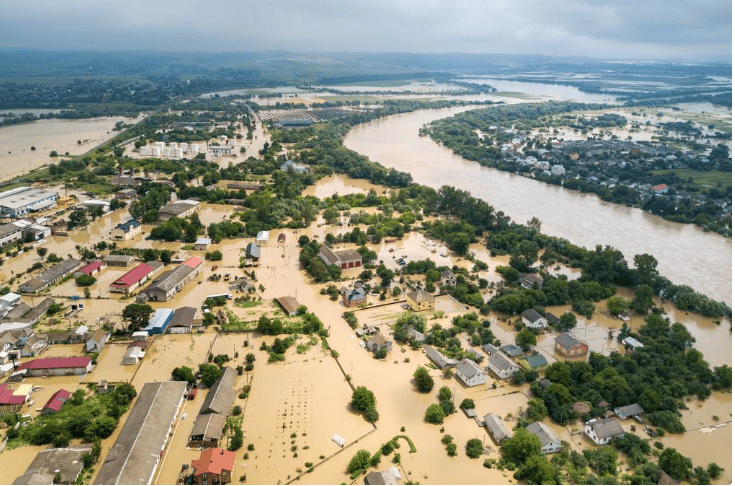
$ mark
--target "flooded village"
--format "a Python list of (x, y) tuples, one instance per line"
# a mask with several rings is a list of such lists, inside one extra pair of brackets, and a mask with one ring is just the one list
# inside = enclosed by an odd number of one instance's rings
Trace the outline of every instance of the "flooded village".
[[(535, 245), (512, 255), (488, 242), (490, 231), (468, 231), (458, 214), (429, 209), (427, 202), (438, 191), (348, 176), (337, 151), (327, 154), (333, 166), (321, 165), (316, 126), (336, 113), (303, 116), (309, 109), (251, 109), (240, 101), (194, 112), (208, 129), (199, 128), (188, 110), (169, 110), (167, 122), (120, 146), (107, 147), (93, 167), (99, 179), (82, 188), (78, 179), (48, 183), (19, 181), (0, 194), (2, 262), (0, 280), (0, 484), (503, 484), (551, 482), (577, 484), (605, 480), (643, 484), (705, 477), (714, 484), (732, 483), (732, 317), (679, 309), (673, 299), (652, 293), (643, 313), (629, 307), (643, 298), (638, 285), (589, 281), (589, 266), (563, 254), (569, 249), (541, 238), (547, 222), (558, 231), (560, 222), (544, 218), (523, 237)], [(718, 290), (710, 295), (711, 282), (674, 279), (662, 263), (660, 274), (692, 286), (726, 307), (731, 304), (730, 255), (716, 263)], [(667, 375), (658, 395), (623, 374), (623, 367), (640, 366), (641, 375), (677, 367), (697, 388)], [(690, 362), (657, 364), (653, 372), (639, 355), (670, 347)], [(644, 271), (632, 261), (649, 243), (640, 241), (614, 263), (639, 277)], [(350, 132), (348, 146), (375, 143), (368, 134)], [(538, 452), (512, 459), (523, 440)], [(301, 129), (314, 130), (315, 138), (298, 138)], [(685, 473), (669, 465), (683, 456)], [(581, 306), (569, 293), (586, 292)], [(571, 285), (585, 275), (584, 291)], [(686, 231), (664, 222), (671, 233)], [(344, 106), (342, 116), (361, 110)], [(152, 203), (159, 190), (166, 199)]]

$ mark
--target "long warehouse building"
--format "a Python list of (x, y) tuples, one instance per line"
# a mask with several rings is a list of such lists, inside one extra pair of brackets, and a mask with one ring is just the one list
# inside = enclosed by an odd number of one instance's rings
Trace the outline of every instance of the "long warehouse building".
[(182, 403), (187, 382), (183, 381), (151, 382), (144, 385), (124, 426), (101, 467), (94, 484), (116, 484), (145, 485), (153, 483), (153, 476), (175, 419)]

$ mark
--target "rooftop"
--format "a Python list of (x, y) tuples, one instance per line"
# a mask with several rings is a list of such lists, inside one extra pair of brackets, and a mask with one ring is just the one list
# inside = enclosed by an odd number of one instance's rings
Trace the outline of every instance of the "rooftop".
[(205, 473), (221, 475), (223, 470), (232, 472), (234, 467), (235, 453), (216, 448), (210, 448), (203, 451), (198, 460), (192, 461), (191, 465), (195, 475), (199, 475)]
[(116, 440), (100, 468), (94, 484), (148, 484), (159, 460), (161, 451), (168, 437), (169, 431), (181, 403), (187, 384), (183, 381), (167, 381), (163, 382), (146, 383), (141, 390), (129, 415)]
[(603, 439), (624, 435), (625, 432), (615, 417), (601, 420), (594, 420), (586, 423), (594, 430), (597, 437), (602, 440)]
[(145, 277), (150, 274), (154, 270), (146, 263), (142, 263), (126, 273), (122, 276), (113, 282), (111, 285), (116, 286), (130, 286), (138, 282)]
[(407, 294), (407, 297), (415, 302), (419, 303), (427, 301), (431, 301), (434, 300), (434, 296), (425, 290), (420, 289), (415, 291), (414, 291)]
[(61, 357), (57, 358), (42, 358), (34, 359), (19, 365), (18, 370), (29, 369), (45, 369), (68, 368), (86, 367), (91, 363), (92, 359), (91, 357)]

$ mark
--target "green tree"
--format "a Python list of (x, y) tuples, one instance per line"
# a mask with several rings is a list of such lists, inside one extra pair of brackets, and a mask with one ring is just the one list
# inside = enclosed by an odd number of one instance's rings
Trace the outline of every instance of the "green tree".
[(365, 411), (376, 408), (376, 399), (373, 392), (368, 389), (364, 386), (358, 386), (353, 393), (350, 404), (352, 408), (361, 411)]
[(219, 366), (212, 364), (200, 364), (199, 367), (200, 380), (202, 384), (206, 387), (211, 387), (221, 376), (223, 372)]
[(520, 428), (515, 431), (513, 437), (506, 439), (501, 445), (501, 453), (504, 459), (516, 465), (524, 464), (529, 457), (541, 455), (541, 444), (539, 438), (524, 428)]
[(649, 285), (643, 284), (635, 291), (635, 296), (630, 306), (639, 314), (647, 314), (654, 306), (654, 289)]
[(451, 401), (453, 397), (453, 396), (452, 392), (450, 388), (446, 386), (444, 386), (440, 389), (438, 397), (440, 402), (443, 401)]
[(652, 256), (648, 254), (640, 254), (634, 256), (634, 261), (638, 274), (638, 281), (643, 284), (651, 284), (653, 280), (658, 274), (657, 266), (658, 264), (657, 260)]
[(433, 389), (434, 385), (434, 380), (430, 375), (428, 369), (420, 365), (413, 374), (418, 391), (422, 393), (429, 393)]
[(564, 312), (560, 317), (559, 322), (556, 323), (556, 329), (560, 332), (566, 332), (571, 330), (575, 328), (577, 321), (576, 317), (573, 313), (569, 312)]
[(613, 446), (604, 446), (596, 449), (586, 449), (584, 452), (585, 457), (589, 460), (590, 467), (602, 475), (616, 476), (617, 470), (617, 452)]
[(196, 379), (192, 368), (185, 366), (175, 368), (172, 372), (172, 381), (186, 381), (191, 384), (195, 384)]
[(460, 408), (465, 409), (473, 409), (475, 408), (475, 404), (473, 399), (469, 398), (465, 398), (460, 404)]
[(442, 424), (445, 417), (444, 411), (440, 404), (432, 404), (426, 409), (424, 420), (429, 423), (436, 424)]
[(129, 304), (124, 309), (122, 315), (123, 319), (128, 322), (128, 329), (133, 332), (137, 331), (148, 324), (150, 317), (153, 312), (153, 308), (147, 304)]
[(614, 316), (618, 316), (630, 307), (630, 301), (629, 301), (623, 297), (617, 296), (612, 296), (607, 302), (607, 308), (610, 313)]
[(526, 413), (529, 419), (533, 421), (540, 421), (548, 414), (548, 410), (542, 400), (538, 399), (530, 399), (528, 403), (528, 407)]
[(48, 252), (48, 249), (43, 247), (39, 247), (36, 251), (40, 258), (41, 256), (42, 260), (44, 256), (45, 257)]
[(353, 456), (348, 464), (347, 468), (348, 472), (353, 473), (366, 470), (370, 466), (370, 462), (371, 456), (370, 452), (364, 449), (361, 449)]
[(468, 440), (465, 447), (465, 451), (467, 456), (474, 459), (479, 457), (482, 453), (484, 449), (482, 442), (478, 439), (474, 438), (469, 440)]
[(523, 351), (527, 351), (533, 346), (537, 344), (536, 336), (530, 329), (524, 329), (516, 336), (515, 341), (516, 345), (520, 347)]
[(242, 447), (243, 443), (244, 435), (242, 430), (238, 427), (231, 438), (228, 447), (228, 451), (237, 451)]
[(670, 448), (666, 448), (661, 453), (659, 457), (659, 467), (676, 480), (682, 480), (686, 478), (690, 475), (692, 468), (692, 460), (679, 453), (676, 449)]
[(518, 470), (514, 474), (514, 478), (518, 480), (525, 480), (529, 484), (562, 484), (560, 472), (557, 469), (545, 456), (539, 455), (535, 455), (528, 458)]
[(95, 278), (89, 275), (86, 274), (82, 274), (76, 277), (75, 276), (75, 281), (76, 285), (82, 287), (86, 287), (90, 286), (96, 282)]

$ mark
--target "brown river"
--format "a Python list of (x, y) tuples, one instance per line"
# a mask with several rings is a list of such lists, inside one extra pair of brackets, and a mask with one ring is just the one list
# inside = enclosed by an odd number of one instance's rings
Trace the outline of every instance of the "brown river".
[(732, 240), (713, 233), (706, 233), (696, 226), (670, 222), (640, 210), (606, 202), (596, 196), (569, 190), (513, 174), (482, 166), (453, 154), (450, 149), (438, 145), (429, 138), (418, 136), (419, 128), (433, 120), (451, 116), (469, 108), (459, 107), (446, 109), (426, 110), (379, 119), (353, 128), (345, 138), (346, 146), (387, 167), (411, 173), (416, 182), (436, 188), (446, 184), (465, 190), (486, 201), (518, 222), (525, 222), (536, 216), (542, 221), (542, 230), (547, 234), (566, 238), (574, 244), (591, 248), (597, 244), (610, 245), (622, 251), (630, 265), (635, 254), (648, 253), (658, 258), (660, 272), (676, 284), (686, 284), (710, 297), (732, 304)]

